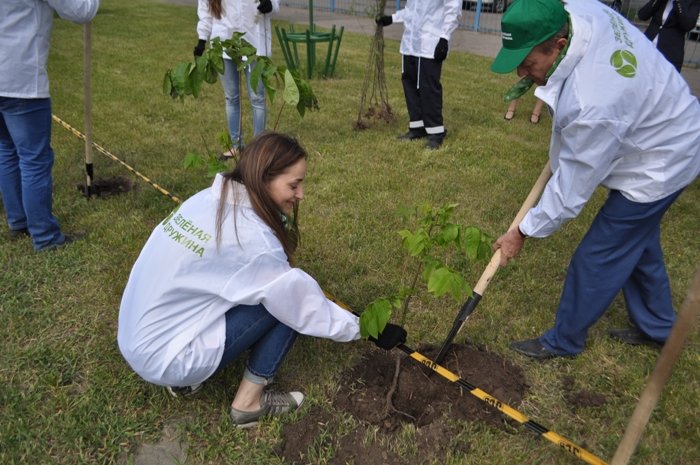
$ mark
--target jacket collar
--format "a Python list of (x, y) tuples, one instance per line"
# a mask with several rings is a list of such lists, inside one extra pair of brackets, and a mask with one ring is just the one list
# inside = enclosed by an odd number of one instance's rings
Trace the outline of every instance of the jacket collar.
[(570, 12), (570, 26), (573, 32), (568, 51), (554, 72), (549, 78), (546, 85), (538, 87), (535, 91), (535, 95), (546, 103), (552, 109), (556, 108), (559, 95), (564, 84), (584, 55), (589, 48), (592, 38), (591, 25)]
[[(235, 205), (246, 208), (253, 208), (246, 188), (243, 184), (233, 181), (231, 181), (231, 187), (227, 192), (226, 204)], [(212, 185), (212, 194), (217, 200), (221, 198), (221, 195), (225, 182), (227, 182), (220, 172), (218, 173), (215, 178)]]

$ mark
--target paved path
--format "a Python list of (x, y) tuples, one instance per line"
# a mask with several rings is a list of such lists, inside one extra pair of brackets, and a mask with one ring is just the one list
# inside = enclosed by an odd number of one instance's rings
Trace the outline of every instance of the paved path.
[[(459, 29), (454, 31), (449, 48), (486, 57), (495, 57), (500, 48), (501, 43), (499, 35), (469, 31)], [(333, 25), (344, 26), (346, 31), (370, 36), (374, 35), (375, 29), (374, 21), (370, 18), (365, 16), (356, 16), (320, 11), (314, 11), (314, 22), (319, 28), (330, 29)], [(308, 24), (309, 20), (308, 10), (281, 6), (280, 12), (272, 17), (277, 20), (286, 21), (295, 24)], [(682, 69), (682, 74), (690, 86), (692, 93), (700, 98), (700, 69), (686, 67)], [(384, 32), (384, 38), (400, 40), (404, 28), (397, 24), (398, 27), (387, 27)], [(197, 0), (161, 0), (170, 3), (188, 5), (196, 8)]]

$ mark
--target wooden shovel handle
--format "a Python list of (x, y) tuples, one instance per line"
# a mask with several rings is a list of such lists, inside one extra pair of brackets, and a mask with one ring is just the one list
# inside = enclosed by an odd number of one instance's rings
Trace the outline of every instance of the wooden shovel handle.
[[(518, 226), (530, 209), (534, 206), (544, 189), (544, 188), (552, 174), (549, 160), (547, 162), (542, 171), (525, 200), (513, 221), (507, 230), (509, 231)], [(498, 249), (493, 256), (474, 288), (473, 291), (481, 296), (490, 282), (499, 267), (502, 250)]]

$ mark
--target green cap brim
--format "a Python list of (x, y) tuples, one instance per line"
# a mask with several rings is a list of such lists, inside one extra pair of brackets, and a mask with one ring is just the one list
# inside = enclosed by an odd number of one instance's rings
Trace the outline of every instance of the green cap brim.
[(496, 73), (505, 74), (510, 72), (517, 68), (534, 47), (535, 46), (521, 49), (513, 49), (501, 48), (494, 61), (491, 66), (491, 70)]

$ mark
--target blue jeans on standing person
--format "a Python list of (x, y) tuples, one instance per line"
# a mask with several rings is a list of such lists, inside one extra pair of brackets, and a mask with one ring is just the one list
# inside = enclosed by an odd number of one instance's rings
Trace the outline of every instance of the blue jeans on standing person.
[(49, 98), (32, 99), (0, 97), (0, 189), (8, 223), (9, 229), (16, 230), (27, 229), (32, 238), (34, 250), (39, 250), (64, 243), (65, 238), (61, 231), (57, 220), (52, 213), (52, 169), (54, 161), (54, 154), (50, 145), (51, 135), (51, 102)]
[[(241, 107), (240, 102), (240, 74), (232, 60), (228, 59), (224, 59), (224, 74), (220, 76), (225, 97), (225, 109), (229, 131), (232, 141), (233, 147), (242, 147)], [(262, 80), (260, 78), (256, 91), (252, 89), (250, 81), (251, 70), (251, 66), (245, 66), (244, 71), (249, 99), (252, 109), (254, 136), (265, 130), (266, 120), (265, 92)]]
[(588, 330), (604, 313), (618, 293), (622, 290), (631, 323), (649, 338), (662, 342), (666, 341), (675, 320), (675, 313), (672, 303), (671, 291), (660, 242), (660, 223), (664, 214), (681, 193), (682, 189), (658, 201), (647, 203), (639, 203), (628, 200), (618, 191), (612, 191), (575, 252), (567, 273), (554, 327), (546, 332), (539, 340), (548, 351), (558, 355), (575, 355), (583, 350)]
[(251, 351), (246, 366), (245, 378), (254, 383), (267, 385), (271, 382), (285, 356), (293, 346), (298, 333), (280, 322), (271, 315), (261, 303), (256, 305), (239, 305), (231, 309), (225, 314), (226, 320), (226, 337), (223, 356), (217, 371), (225, 367), (247, 350)]

